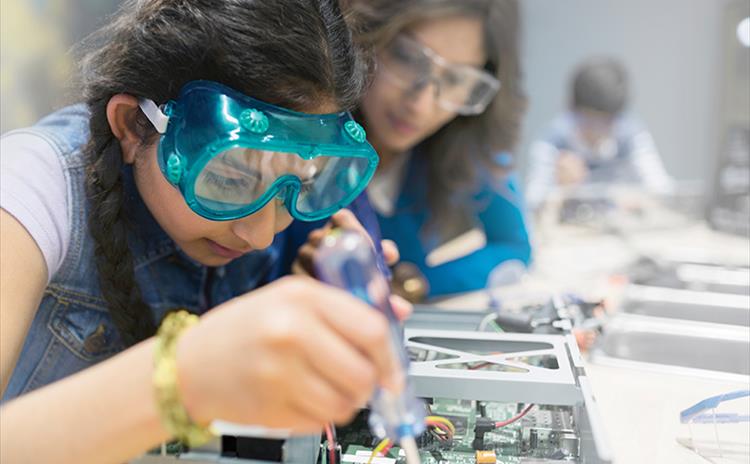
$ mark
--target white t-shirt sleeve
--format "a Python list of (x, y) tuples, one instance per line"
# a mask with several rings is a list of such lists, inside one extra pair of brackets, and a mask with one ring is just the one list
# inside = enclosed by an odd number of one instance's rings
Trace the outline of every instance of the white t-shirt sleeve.
[(41, 136), (26, 132), (12, 132), (0, 138), (0, 207), (16, 218), (25, 227), (40, 249), (46, 262), (48, 273), (48, 283), (60, 268), (65, 257), (70, 236), (70, 223), (67, 204), (67, 187), (61, 162), (57, 153), (46, 139)]
[(635, 171), (643, 185), (649, 192), (657, 194), (671, 194), (674, 190), (674, 182), (667, 172), (663, 164), (652, 136), (647, 130), (641, 130), (632, 137), (631, 156)]
[(537, 140), (531, 144), (529, 152), (529, 161), (525, 195), (528, 209), (533, 211), (540, 207), (545, 201), (549, 193), (554, 189), (557, 184), (557, 163), (560, 153), (557, 147), (546, 141), (542, 140)]

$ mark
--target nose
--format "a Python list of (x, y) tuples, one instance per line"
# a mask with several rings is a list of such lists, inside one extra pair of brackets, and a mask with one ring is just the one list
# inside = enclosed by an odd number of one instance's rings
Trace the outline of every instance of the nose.
[(407, 106), (414, 116), (420, 117), (432, 114), (435, 110), (435, 105), (439, 90), (438, 85), (435, 79), (429, 77), (416, 83), (409, 92), (406, 99)]
[(249, 244), (252, 248), (257, 250), (264, 249), (270, 246), (273, 241), (276, 231), (276, 224), (278, 209), (275, 199), (268, 202), (265, 206), (256, 212), (248, 216), (233, 221), (231, 228), (234, 234)]

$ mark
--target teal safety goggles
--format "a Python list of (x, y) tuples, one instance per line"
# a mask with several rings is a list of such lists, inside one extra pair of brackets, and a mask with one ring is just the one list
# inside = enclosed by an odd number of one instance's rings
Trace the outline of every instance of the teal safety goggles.
[(140, 107), (161, 135), (158, 148), (158, 163), (167, 180), (177, 187), (193, 211), (210, 220), (232, 220), (253, 214), (275, 198), (282, 199), (291, 216), (304, 221), (314, 221), (328, 217), (354, 200), (365, 188), (375, 171), (378, 161), (377, 153), (367, 141), (365, 132), (348, 112), (325, 114), (309, 114), (297, 112), (259, 101), (218, 83), (210, 81), (193, 81), (183, 87), (177, 99), (168, 102), (160, 109), (152, 100), (140, 99)]

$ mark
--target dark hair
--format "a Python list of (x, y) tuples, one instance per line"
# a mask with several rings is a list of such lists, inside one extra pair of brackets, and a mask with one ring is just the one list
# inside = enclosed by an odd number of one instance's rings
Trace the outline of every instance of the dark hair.
[[(370, 60), (353, 41), (337, 0), (286, 0), (282, 2), (258, 0), (132, 0), (122, 6), (117, 16), (90, 40), (98, 43), (85, 45), (92, 51), (85, 57), (82, 72), (84, 95), (90, 111), (90, 139), (85, 149), (88, 160), (87, 192), (90, 200), (89, 229), (95, 242), (96, 261), (102, 293), (123, 342), (127, 347), (155, 333), (155, 322), (148, 306), (142, 299), (134, 274), (133, 259), (127, 243), (128, 231), (122, 177), (123, 160), (120, 145), (110, 129), (106, 115), (106, 107), (111, 97), (119, 93), (148, 98), (160, 103), (176, 97), (182, 86), (189, 81), (203, 79), (217, 81), (266, 102), (303, 111), (325, 101), (335, 101), (340, 108), (351, 109), (356, 105), (368, 83)], [(155, 141), (156, 133), (140, 111), (134, 126), (145, 146)]]
[(501, 81), (501, 89), (485, 111), (481, 114), (472, 116), (458, 116), (420, 144), (419, 152), (429, 157), (427, 180), (428, 189), (427, 196), (431, 215), (427, 230), (435, 230), (445, 239), (464, 231), (470, 219), (467, 204), (475, 190), (479, 169), (502, 175), (494, 158), (500, 152), (513, 150), (518, 140), (522, 115), (526, 107), (526, 101), (521, 86), (521, 70), (518, 53), (520, 36), (519, 7), (516, 0), (356, 0), (353, 4), (359, 20), (357, 24), (358, 36), (365, 45), (382, 48), (402, 30), (420, 21), (455, 14), (476, 16), (482, 19), (484, 26), (484, 40), (487, 57), (486, 69)]
[(599, 111), (613, 116), (621, 112), (627, 104), (629, 96), (628, 79), (625, 67), (618, 61), (612, 58), (593, 58), (580, 65), (574, 75), (572, 86), (572, 105), (575, 110), (585, 108)]

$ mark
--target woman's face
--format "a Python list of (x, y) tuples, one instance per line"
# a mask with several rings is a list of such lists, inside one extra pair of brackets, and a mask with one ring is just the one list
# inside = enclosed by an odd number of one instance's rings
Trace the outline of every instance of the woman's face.
[[(381, 50), (378, 56), (378, 71), (372, 86), (362, 102), (362, 111), (365, 121), (369, 140), (379, 151), (400, 152), (407, 151), (434, 133), (456, 116), (456, 112), (445, 109), (438, 104), (435, 79), (421, 86), (396, 85), (386, 66), (388, 58), (386, 50)], [(483, 42), (483, 26), (480, 18), (456, 15), (430, 19), (419, 22), (401, 32), (421, 45), (427, 47), (451, 64), (459, 64), (482, 68), (487, 60)]]
[[(274, 199), (257, 212), (246, 217), (228, 221), (211, 221), (200, 216), (190, 209), (179, 190), (168, 182), (158, 165), (157, 156), (157, 145), (153, 144), (137, 155), (134, 167), (135, 181), (140, 194), (151, 213), (163, 229), (188, 256), (207, 266), (222, 266), (251, 251), (264, 249), (271, 245), (275, 235), (288, 227), (292, 218), (281, 200)], [(309, 113), (329, 113), (339, 110), (334, 104), (324, 104)]]

